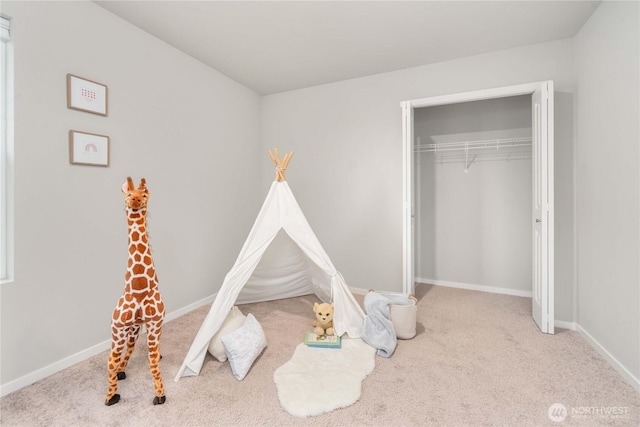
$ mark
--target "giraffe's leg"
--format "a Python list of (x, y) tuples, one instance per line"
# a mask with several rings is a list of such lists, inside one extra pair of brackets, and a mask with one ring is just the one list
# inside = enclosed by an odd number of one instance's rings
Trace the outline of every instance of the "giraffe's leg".
[(154, 324), (147, 324), (147, 335), (149, 355), (150, 370), (154, 380), (155, 392), (155, 396), (153, 402), (154, 405), (163, 404), (166, 400), (164, 387), (159, 365), (161, 357), (159, 349), (159, 343), (161, 332), (162, 321)]
[(120, 360), (125, 344), (124, 334), (122, 332), (116, 333), (112, 333), (112, 346), (110, 356), (108, 362), (108, 390), (105, 403), (108, 407), (116, 403), (120, 400), (120, 395), (116, 393), (118, 388), (118, 383), (117, 372), (120, 365)]
[(126, 378), (126, 374), (125, 371), (128, 364), (130, 358), (134, 350), (136, 342), (138, 338), (141, 326), (140, 324), (135, 324), (128, 328), (127, 337), (127, 349), (125, 354), (121, 361), (120, 365), (118, 368), (117, 376), (118, 380), (122, 380)]

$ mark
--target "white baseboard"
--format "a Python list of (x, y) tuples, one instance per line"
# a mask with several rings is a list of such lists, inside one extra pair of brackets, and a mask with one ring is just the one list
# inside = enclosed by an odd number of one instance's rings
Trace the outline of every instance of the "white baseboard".
[[(109, 349), (111, 344), (111, 340), (106, 340), (89, 348), (23, 376), (0, 386), (0, 397), (7, 395), (74, 365)], [(177, 310), (167, 314), (165, 317), (165, 322), (169, 322), (195, 309), (207, 304), (211, 304), (217, 295), (217, 293)]]
[(522, 297), (526, 297), (530, 298), (532, 295), (531, 291), (525, 291), (481, 285), (465, 283), (419, 278), (415, 278), (416, 282), (424, 283), (439, 286), (463, 289), (492, 293), (503, 294)]
[(165, 323), (170, 321), (178, 318), (204, 305), (212, 304), (216, 297), (217, 293), (209, 296), (170, 313), (165, 316)]
[(627, 369), (608, 351), (592, 336), (583, 328), (577, 323), (577, 331), (600, 353), (614, 369), (620, 373), (625, 379), (628, 382), (638, 391), (640, 392), (640, 380), (636, 377)]
[(30, 373), (0, 386), (0, 397), (4, 396), (36, 382), (65, 369), (73, 365), (83, 361), (110, 348), (111, 341), (107, 340), (47, 366)]

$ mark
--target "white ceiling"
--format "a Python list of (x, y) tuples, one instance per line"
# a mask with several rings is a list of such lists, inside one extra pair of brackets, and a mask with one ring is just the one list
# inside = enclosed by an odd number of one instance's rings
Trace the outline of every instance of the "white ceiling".
[(259, 93), (264, 95), (412, 67), (509, 48), (573, 37), (599, 5), (598, 1), (283, 1), (96, 1), (100, 6)]

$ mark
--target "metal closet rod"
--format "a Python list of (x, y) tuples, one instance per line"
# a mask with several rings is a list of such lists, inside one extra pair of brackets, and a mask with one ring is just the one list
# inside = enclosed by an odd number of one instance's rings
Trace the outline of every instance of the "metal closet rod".
[(495, 139), (477, 140), (443, 143), (421, 144), (415, 146), (413, 151), (420, 152), (435, 152), (461, 150), (483, 149), (494, 148), (498, 150), (502, 147), (510, 147), (531, 146), (532, 137), (519, 137), (517, 138), (505, 138)]

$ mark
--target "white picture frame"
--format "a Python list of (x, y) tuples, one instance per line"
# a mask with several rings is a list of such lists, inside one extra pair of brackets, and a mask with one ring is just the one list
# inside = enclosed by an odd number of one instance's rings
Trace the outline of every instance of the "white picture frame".
[(69, 130), (69, 155), (71, 164), (82, 165), (101, 166), (108, 167), (110, 162), (110, 140), (109, 136), (90, 133), (73, 130)]
[(74, 109), (104, 116), (108, 116), (108, 87), (100, 83), (85, 79), (72, 74), (67, 74), (67, 104), (68, 108)]

